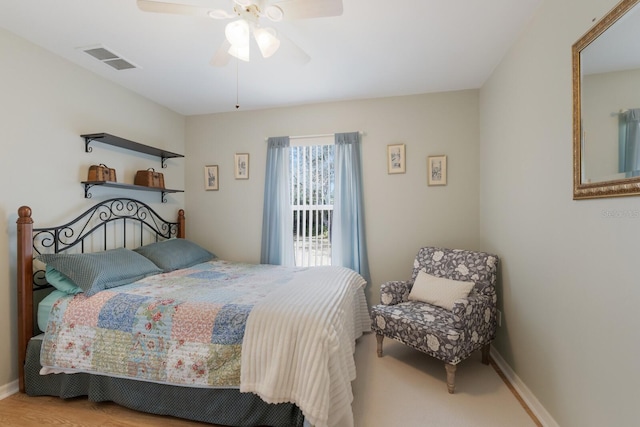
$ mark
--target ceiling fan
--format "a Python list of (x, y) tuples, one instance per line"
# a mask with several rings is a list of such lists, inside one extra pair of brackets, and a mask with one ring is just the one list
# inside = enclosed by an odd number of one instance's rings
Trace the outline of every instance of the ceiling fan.
[(263, 17), (272, 22), (286, 21), (322, 17), (340, 16), (343, 12), (342, 0), (284, 0), (272, 2), (268, 0), (225, 0), (228, 4), (227, 8), (217, 8), (173, 3), (151, 0), (137, 0), (138, 9), (147, 12), (164, 13), (197, 16), (215, 19), (234, 19), (225, 26), (225, 40), (215, 54), (210, 63), (215, 66), (225, 66), (232, 56), (244, 61), (249, 61), (250, 55), (251, 34), (255, 40), (262, 56), (267, 58), (273, 55), (279, 48), (282, 41), (286, 41), (297, 50), (305, 62), (310, 59), (308, 55), (272, 27), (260, 25)]

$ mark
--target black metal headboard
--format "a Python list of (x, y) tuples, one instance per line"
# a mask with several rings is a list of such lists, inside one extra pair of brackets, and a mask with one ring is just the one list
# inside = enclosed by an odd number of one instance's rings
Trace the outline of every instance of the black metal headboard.
[[(178, 236), (180, 223), (165, 220), (147, 204), (130, 198), (114, 198), (99, 203), (93, 206), (68, 223), (52, 227), (33, 229), (33, 253), (34, 257), (43, 253), (58, 253), (67, 251), (80, 252), (93, 252), (121, 247), (137, 247), (145, 244)], [(48, 286), (44, 277), (44, 270), (36, 268), (34, 272), (34, 289), (41, 289)]]
[(34, 291), (49, 287), (45, 278), (45, 271), (41, 268), (34, 268), (34, 257), (42, 253), (77, 252), (94, 252), (119, 247), (135, 247), (173, 237), (184, 238), (186, 233), (184, 210), (178, 210), (177, 222), (167, 221), (145, 203), (130, 198), (115, 198), (98, 203), (68, 223), (58, 226), (43, 228), (33, 228), (32, 210), (27, 206), (23, 206), (18, 209), (17, 230), (17, 260), (18, 332), (19, 391), (25, 392), (24, 366), (27, 344), (35, 332)]

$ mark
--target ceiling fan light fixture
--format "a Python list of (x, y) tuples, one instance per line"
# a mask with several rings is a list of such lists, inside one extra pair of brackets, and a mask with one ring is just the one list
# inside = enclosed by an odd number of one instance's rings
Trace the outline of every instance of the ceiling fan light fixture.
[(284, 14), (283, 9), (276, 5), (271, 5), (266, 8), (265, 12), (265, 16), (269, 19), (274, 22), (278, 22), (282, 20), (284, 16)]
[(234, 0), (235, 3), (241, 6), (246, 7), (252, 4), (252, 0)]
[(238, 19), (240, 20), (233, 21), (227, 24), (225, 28), (225, 34), (226, 38), (232, 46), (240, 47), (247, 46), (248, 48), (250, 37), (250, 30), (249, 23), (243, 19)]
[(255, 28), (253, 32), (254, 33), (254, 37), (257, 43), (261, 53), (264, 58), (267, 58), (271, 56), (277, 51), (280, 46), (280, 40), (276, 36), (276, 31), (272, 28)]
[(248, 43), (246, 46), (231, 45), (231, 46), (228, 51), (230, 55), (239, 59), (246, 62), (249, 62), (250, 58), (250, 48)]

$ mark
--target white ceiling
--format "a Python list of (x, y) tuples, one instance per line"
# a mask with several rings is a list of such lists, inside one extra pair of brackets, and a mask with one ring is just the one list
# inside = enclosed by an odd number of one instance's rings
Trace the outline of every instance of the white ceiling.
[[(233, 61), (223, 68), (210, 66), (209, 62), (224, 39), (224, 26), (229, 22), (197, 17), (141, 12), (134, 0), (0, 0), (0, 26), (64, 58), (181, 114), (190, 115), (234, 111), (237, 97), (241, 110), (247, 110), (332, 101), (392, 96), (480, 88), (529, 21), (541, 0), (343, 0), (344, 14), (338, 17), (309, 19), (272, 24), (280, 34), (284, 34), (312, 57), (310, 62), (301, 65), (282, 48), (271, 58), (263, 59), (254, 47), (250, 63)], [(141, 68), (117, 71), (84, 53), (77, 48), (100, 44)], [(177, 3), (232, 9), (232, 0), (172, 0)]]

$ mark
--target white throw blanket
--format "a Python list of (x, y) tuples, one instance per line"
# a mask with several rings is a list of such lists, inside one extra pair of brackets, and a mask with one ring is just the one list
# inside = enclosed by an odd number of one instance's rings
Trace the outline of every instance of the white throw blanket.
[(307, 421), (316, 427), (335, 426), (353, 426), (353, 415), (351, 404), (353, 397), (351, 386), (356, 374), (354, 357), (355, 341), (365, 331), (370, 330), (368, 310), (364, 294), (365, 281), (361, 276), (349, 269), (340, 267), (316, 267), (295, 273), (300, 277), (277, 290), (255, 306), (248, 318), (242, 348), (241, 391), (257, 393), (267, 403), (293, 402), (301, 409)]

